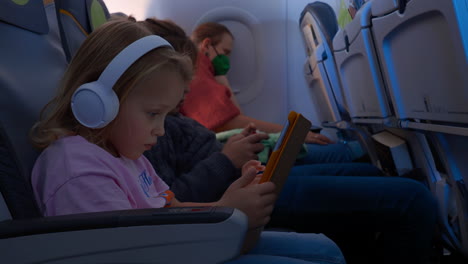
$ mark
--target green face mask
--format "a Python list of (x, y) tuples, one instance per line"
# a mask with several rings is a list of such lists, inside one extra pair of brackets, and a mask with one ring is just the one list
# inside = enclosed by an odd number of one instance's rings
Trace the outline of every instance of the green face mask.
[(229, 59), (226, 55), (222, 54), (218, 54), (218, 53), (215, 47), (213, 46), (214, 49), (217, 54), (217, 56), (212, 60), (212, 64), (214, 68), (215, 76), (222, 75), (226, 75), (230, 68), (230, 63)]

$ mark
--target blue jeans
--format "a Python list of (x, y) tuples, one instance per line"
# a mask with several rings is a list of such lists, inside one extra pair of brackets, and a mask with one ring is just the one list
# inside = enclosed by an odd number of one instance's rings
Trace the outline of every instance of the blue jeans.
[[(270, 222), (269, 227), (276, 227), (289, 228), (299, 232), (323, 233), (335, 241), (344, 253), (348, 263), (424, 263), (430, 253), (436, 222), (437, 205), (434, 198), (424, 185), (414, 180), (395, 177), (374, 177), (370, 176), (380, 174), (379, 170), (368, 164), (355, 163), (349, 164), (324, 164), (297, 166), (293, 167), (275, 206)], [(374, 247), (375, 241), (378, 246)]]
[(345, 263), (344, 257), (339, 249), (333, 241), (321, 234), (302, 234), (290, 232), (281, 232), (263, 231), (258, 243), (248, 254), (242, 256), (226, 263), (233, 264), (256, 264), (260, 263), (277, 264), (304, 264), (308, 263), (325, 264), (334, 264)]
[(312, 144), (306, 144), (307, 151), (307, 155), (301, 158), (296, 161), (296, 165), (314, 164), (331, 163), (335, 163), (350, 162), (362, 156), (364, 153), (361, 147), (357, 141), (350, 141), (345, 144), (341, 143), (330, 144), (326, 145)]

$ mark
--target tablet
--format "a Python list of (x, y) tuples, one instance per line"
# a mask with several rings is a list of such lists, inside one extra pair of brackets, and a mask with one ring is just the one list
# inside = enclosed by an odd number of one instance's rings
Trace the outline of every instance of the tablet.
[(306, 136), (309, 131), (312, 123), (302, 115), (292, 111), (288, 114), (288, 119), (271, 154), (264, 171), (260, 183), (271, 181), (276, 184), (276, 192), (278, 193), (281, 191), (282, 187), (288, 176), (290, 169), (294, 165), (297, 156), (305, 140)]

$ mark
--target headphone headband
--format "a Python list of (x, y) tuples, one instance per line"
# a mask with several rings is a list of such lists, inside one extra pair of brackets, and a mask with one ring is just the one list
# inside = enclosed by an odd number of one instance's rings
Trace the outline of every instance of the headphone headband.
[(97, 81), (83, 84), (74, 92), (71, 102), (71, 108), (76, 119), (83, 125), (90, 128), (101, 128), (105, 126), (113, 120), (117, 116), (119, 108), (119, 99), (112, 88), (124, 72), (136, 61), (145, 54), (154, 49), (165, 46), (173, 48), (165, 39), (155, 35), (151, 35), (142, 38), (134, 42), (125, 48), (115, 56), (101, 74)]
[(121, 51), (109, 64), (104, 70), (99, 77), (98, 82), (111, 89), (124, 72), (136, 61), (141, 57), (150, 51), (157, 48), (166, 46), (174, 49), (166, 40), (161, 37), (155, 35), (151, 35), (142, 38), (134, 42)]

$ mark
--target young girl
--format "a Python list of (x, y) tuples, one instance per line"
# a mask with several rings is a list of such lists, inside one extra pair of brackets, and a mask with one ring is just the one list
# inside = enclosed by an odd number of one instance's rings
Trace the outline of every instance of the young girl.
[[(57, 95), (45, 108), (40, 121), (32, 129), (33, 144), (44, 150), (36, 162), (32, 174), (32, 183), (35, 195), (42, 213), (47, 216), (103, 211), (161, 207), (168, 206), (224, 206), (238, 208), (248, 216), (249, 230), (260, 230), (269, 220), (275, 199), (273, 183), (256, 184), (258, 161), (249, 161), (242, 169), (242, 176), (227, 189), (221, 199), (212, 203), (182, 203), (175, 198), (167, 186), (158, 176), (142, 153), (157, 143), (157, 138), (164, 135), (164, 120), (169, 111), (175, 108), (183, 96), (185, 87), (191, 78), (191, 64), (188, 58), (175, 52), (159, 37), (154, 36), (144, 27), (132, 21), (118, 20), (104, 24), (90, 35), (79, 49), (66, 72)], [(334, 243), (322, 235), (273, 232), (264, 232), (249, 255), (242, 256), (230, 263), (311, 263), (304, 260), (317, 260), (316, 263), (344, 263), (341, 253)], [(254, 237), (245, 244), (253, 244), (258, 238)]]

